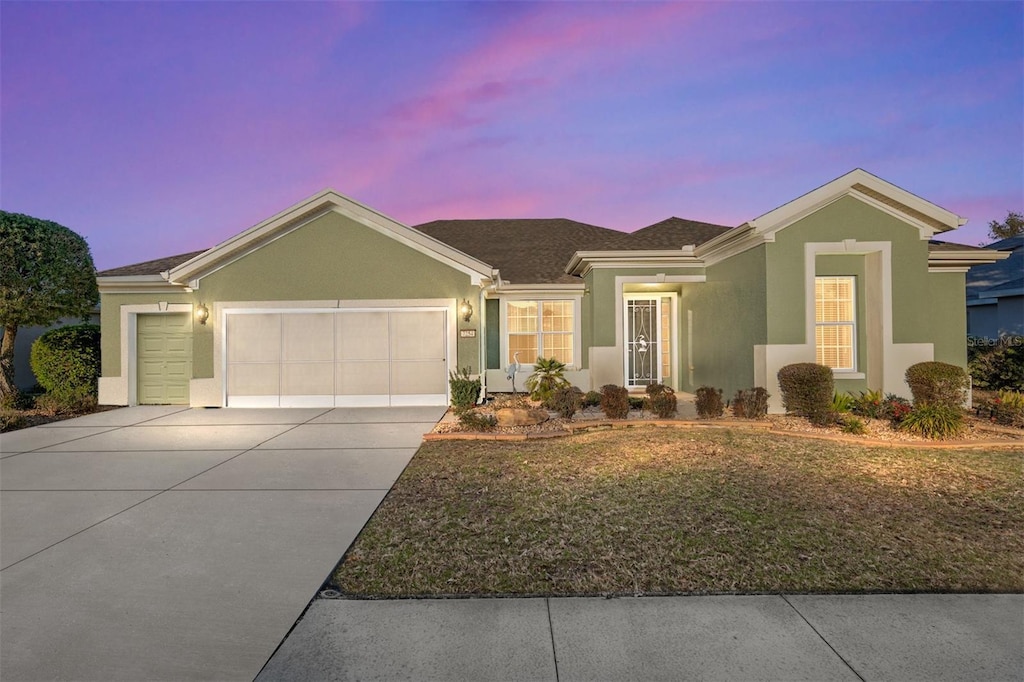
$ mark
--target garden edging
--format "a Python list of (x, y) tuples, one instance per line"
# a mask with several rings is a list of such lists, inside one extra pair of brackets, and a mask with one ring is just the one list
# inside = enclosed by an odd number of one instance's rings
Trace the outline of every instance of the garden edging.
[(815, 433), (777, 429), (768, 421), (718, 421), (712, 422), (688, 420), (596, 420), (592, 422), (568, 425), (564, 431), (552, 431), (537, 433), (503, 434), (489, 434), (485, 432), (428, 433), (423, 435), (423, 441), (464, 440), (510, 441), (522, 441), (564, 437), (593, 430), (599, 430), (649, 427), (693, 429), (707, 428), (724, 429), (731, 428), (768, 431), (779, 435), (881, 447), (899, 448), (918, 447), (938, 449), (976, 448), (1024, 448), (1024, 441), (1015, 442), (1003, 440), (979, 441), (895, 441), (829, 433)]

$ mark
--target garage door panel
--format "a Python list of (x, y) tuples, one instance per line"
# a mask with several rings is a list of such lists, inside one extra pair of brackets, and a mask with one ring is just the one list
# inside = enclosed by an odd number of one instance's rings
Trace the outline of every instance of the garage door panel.
[(281, 355), (281, 314), (242, 314), (231, 316), (228, 327), (227, 342), (227, 359), (229, 363), (240, 362), (279, 362)]
[(390, 363), (386, 361), (376, 361), (372, 362), (354, 362), (338, 363), (336, 367), (336, 395), (356, 395), (360, 394), (377, 395), (389, 393), (390, 377)]
[(336, 357), (339, 362), (361, 360), (389, 360), (387, 342), (389, 325), (388, 312), (346, 312), (336, 315), (337, 351)]
[(288, 362), (334, 362), (334, 337), (335, 315), (330, 312), (320, 314), (291, 314), (282, 316), (282, 356)]
[(391, 313), (390, 351), (392, 360), (412, 360), (441, 359), (445, 358), (444, 313), (439, 311), (408, 312), (407, 311)]
[(333, 363), (287, 363), (282, 366), (281, 375), (282, 395), (288, 396), (315, 395), (333, 396), (335, 392), (334, 369)]
[(391, 364), (391, 393), (397, 395), (430, 394), (444, 394), (446, 390), (444, 363), (440, 361), (396, 361)]
[(280, 394), (280, 365), (269, 364), (234, 364), (229, 368), (228, 385), (228, 392), (230, 396), (254, 396), (271, 395), (276, 396)]

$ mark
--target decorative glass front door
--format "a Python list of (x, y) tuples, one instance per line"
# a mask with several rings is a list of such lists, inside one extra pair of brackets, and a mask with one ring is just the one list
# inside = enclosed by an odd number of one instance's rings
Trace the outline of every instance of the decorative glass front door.
[(630, 296), (625, 299), (625, 383), (627, 388), (642, 388), (655, 383), (666, 383), (671, 385), (672, 369), (672, 304), (675, 299), (671, 296), (637, 297)]
[(626, 388), (643, 387), (660, 382), (660, 328), (661, 318), (659, 308), (659, 300), (655, 298), (641, 299), (626, 299)]

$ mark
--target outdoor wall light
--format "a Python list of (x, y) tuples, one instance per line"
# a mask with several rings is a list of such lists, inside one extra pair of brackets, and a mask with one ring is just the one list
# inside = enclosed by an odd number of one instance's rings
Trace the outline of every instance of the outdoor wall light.
[(459, 312), (465, 322), (469, 322), (471, 320), (473, 313), (473, 308), (467, 299), (463, 299), (461, 303), (459, 308)]
[(195, 310), (195, 317), (199, 324), (204, 325), (206, 324), (210, 314), (208, 307), (204, 303), (200, 303)]

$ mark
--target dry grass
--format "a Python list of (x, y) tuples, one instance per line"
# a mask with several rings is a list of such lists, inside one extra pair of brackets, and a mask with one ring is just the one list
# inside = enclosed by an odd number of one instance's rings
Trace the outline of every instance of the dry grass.
[(909, 591), (1024, 591), (1024, 450), (947, 451), (875, 449), (747, 432), (686, 432), (659, 430), (591, 433), (567, 439), (512, 444), (480, 441), (436, 442), (423, 445), (336, 571), (334, 583), (341, 592), (363, 595), (671, 593)]

